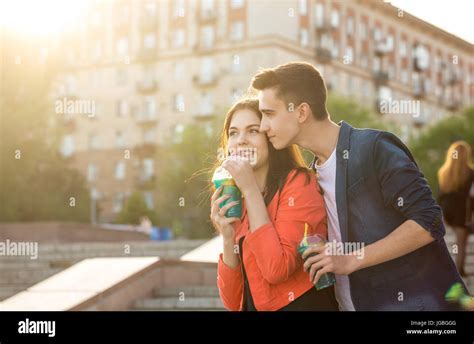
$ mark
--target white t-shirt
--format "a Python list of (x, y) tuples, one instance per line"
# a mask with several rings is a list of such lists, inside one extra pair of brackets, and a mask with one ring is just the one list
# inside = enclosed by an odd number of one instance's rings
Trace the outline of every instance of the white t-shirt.
[[(324, 197), (328, 220), (328, 240), (331, 242), (335, 241), (342, 242), (337, 210), (336, 197), (335, 198), (336, 178), (336, 149), (334, 149), (327, 161), (320, 165), (315, 164), (315, 168), (319, 175), (319, 182), (320, 186), (324, 192)], [(335, 294), (341, 311), (355, 311), (350, 292), (350, 283), (348, 275), (336, 275)]]

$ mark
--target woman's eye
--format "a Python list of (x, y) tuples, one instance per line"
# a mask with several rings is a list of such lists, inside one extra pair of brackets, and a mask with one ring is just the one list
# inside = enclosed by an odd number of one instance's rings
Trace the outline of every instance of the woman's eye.
[(229, 137), (234, 135), (235, 134), (237, 133), (235, 132), (230, 132), (229, 135)]

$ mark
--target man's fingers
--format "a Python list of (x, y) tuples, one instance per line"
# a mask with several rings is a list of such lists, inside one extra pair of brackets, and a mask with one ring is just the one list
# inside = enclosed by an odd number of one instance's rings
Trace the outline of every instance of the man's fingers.
[(305, 250), (302, 255), (303, 260), (306, 260), (307, 257), (312, 254), (316, 253), (318, 254), (324, 251), (325, 249), (325, 247), (323, 246), (311, 246)]
[(316, 263), (312, 264), (309, 270), (309, 277), (310, 281), (313, 281), (318, 270), (322, 269), (321, 268), (326, 266), (331, 261), (324, 259), (322, 260), (321, 260)]
[(326, 266), (317, 271), (316, 275), (313, 281), (313, 284), (316, 285), (319, 280), (323, 274), (324, 274), (330, 271), (329, 266), (329, 265)]
[(318, 262), (326, 257), (323, 252), (314, 256), (308, 257), (305, 262), (304, 261), (303, 267), (305, 271), (309, 271), (310, 267), (314, 264)]

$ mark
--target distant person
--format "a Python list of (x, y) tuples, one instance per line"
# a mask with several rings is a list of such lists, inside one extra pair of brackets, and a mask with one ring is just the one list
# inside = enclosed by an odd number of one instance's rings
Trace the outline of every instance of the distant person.
[(466, 276), (464, 266), (468, 236), (472, 230), (472, 195), (470, 192), (474, 179), (474, 171), (471, 159), (471, 147), (466, 141), (456, 141), (448, 149), (445, 162), (438, 172), (438, 180), (440, 189), (439, 202), (443, 210), (445, 221), (448, 225), (452, 227), (456, 235), (457, 240), (458, 252), (456, 256), (456, 264), (461, 276)]

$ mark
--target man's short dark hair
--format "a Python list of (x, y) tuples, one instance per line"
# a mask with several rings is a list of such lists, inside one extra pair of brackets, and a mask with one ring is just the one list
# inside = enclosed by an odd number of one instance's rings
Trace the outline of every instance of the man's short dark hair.
[(295, 108), (302, 103), (307, 103), (310, 107), (314, 116), (318, 120), (322, 120), (328, 118), (328, 112), (326, 108), (327, 91), (325, 83), (320, 73), (314, 66), (309, 63), (303, 62), (292, 62), (269, 69), (264, 69), (253, 77), (251, 84), (252, 88), (258, 90), (262, 90), (270, 88), (276, 88), (276, 95), (287, 104), (293, 103)]

